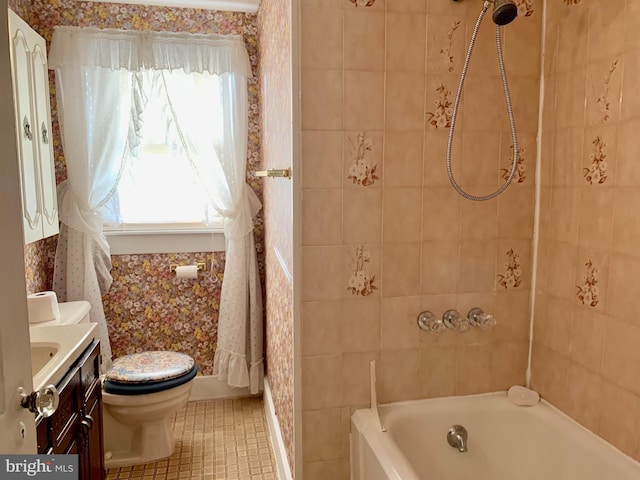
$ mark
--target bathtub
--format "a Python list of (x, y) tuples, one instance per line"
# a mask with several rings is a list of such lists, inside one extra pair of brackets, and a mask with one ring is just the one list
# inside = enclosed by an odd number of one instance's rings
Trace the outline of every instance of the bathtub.
[[(379, 407), (380, 418), (386, 432), (380, 431), (375, 414), (371, 409), (357, 410), (351, 417), (351, 480), (610, 480), (640, 480), (640, 464), (581, 426), (546, 402), (542, 402), (532, 407), (515, 406), (507, 398), (506, 391), (488, 394), (434, 399), (397, 403)], [(449, 427), (458, 423), (468, 430), (468, 452), (462, 453), (449, 446), (446, 437)]]

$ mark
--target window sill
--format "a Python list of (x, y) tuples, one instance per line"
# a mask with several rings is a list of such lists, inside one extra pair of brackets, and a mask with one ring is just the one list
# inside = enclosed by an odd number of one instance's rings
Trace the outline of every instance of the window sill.
[(125, 231), (105, 229), (104, 233), (110, 247), (112, 255), (133, 254), (177, 253), (212, 252), (225, 251), (225, 239), (224, 234), (221, 229), (209, 230), (159, 230), (151, 231), (135, 230)]

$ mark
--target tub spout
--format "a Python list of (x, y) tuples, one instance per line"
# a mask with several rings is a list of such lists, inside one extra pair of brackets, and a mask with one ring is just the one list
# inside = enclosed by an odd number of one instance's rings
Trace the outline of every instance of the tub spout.
[(447, 434), (447, 440), (450, 446), (457, 449), (460, 452), (468, 452), (467, 443), (468, 435), (467, 431), (464, 426), (459, 425), (455, 425), (450, 427)]

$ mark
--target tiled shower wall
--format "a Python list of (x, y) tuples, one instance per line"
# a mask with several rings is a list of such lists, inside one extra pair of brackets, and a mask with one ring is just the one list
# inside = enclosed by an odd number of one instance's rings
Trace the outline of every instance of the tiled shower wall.
[(640, 268), (640, 141), (640, 92), (640, 1), (626, 0), (548, 1), (547, 48), (543, 133), (541, 235), (539, 263), (539, 287), (536, 302), (533, 360), (533, 386), (552, 403), (629, 455), (640, 460), (640, 291), (638, 279)]
[[(511, 188), (497, 199), (479, 203), (463, 200), (452, 190), (446, 175), (445, 152), (455, 94), (467, 44), (482, 3), (445, 0), (302, 0), (301, 36), (302, 98), (302, 357), (303, 458), (304, 479), (348, 479), (349, 453), (349, 418), (352, 410), (369, 404), (369, 361), (376, 360), (380, 402), (490, 391), (524, 383), (527, 364), (537, 122), (542, 5), (529, 0), (518, 1), (521, 18), (504, 29), (505, 55), (519, 134), (518, 173)], [(473, 194), (493, 192), (500, 185), (513, 155), (495, 51), (493, 23), (486, 19), (476, 46), (456, 127), (453, 169), (458, 181)], [(449, 330), (436, 337), (417, 329), (416, 316), (425, 309), (440, 315), (452, 307), (465, 314), (476, 305), (495, 315), (499, 324), (489, 332), (476, 329), (461, 335)]]

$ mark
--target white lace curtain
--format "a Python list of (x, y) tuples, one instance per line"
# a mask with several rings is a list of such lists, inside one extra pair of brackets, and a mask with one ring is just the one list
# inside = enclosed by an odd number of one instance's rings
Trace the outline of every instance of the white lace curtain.
[(249, 59), (241, 37), (159, 32), (141, 32), (90, 28), (56, 27), (48, 62), (56, 72), (59, 113), (69, 179), (59, 187), (60, 217), (63, 224), (57, 253), (54, 289), (65, 300), (86, 299), (92, 303), (92, 320), (99, 324), (105, 365), (110, 362), (110, 351), (101, 299), (111, 283), (109, 249), (101, 229), (104, 219), (117, 223), (118, 211), (116, 189), (122, 164), (135, 151), (141, 111), (140, 71), (155, 71), (160, 78), (167, 98), (167, 110), (172, 118), (171, 126), (208, 193), (213, 207), (225, 220), (226, 260), (218, 326), (218, 343), (214, 360), (214, 374), (234, 387), (249, 387), (253, 394), (261, 390), (263, 381), (262, 304), (253, 231), (253, 218), (262, 205), (246, 182), (247, 124), (247, 77), (251, 75)]

